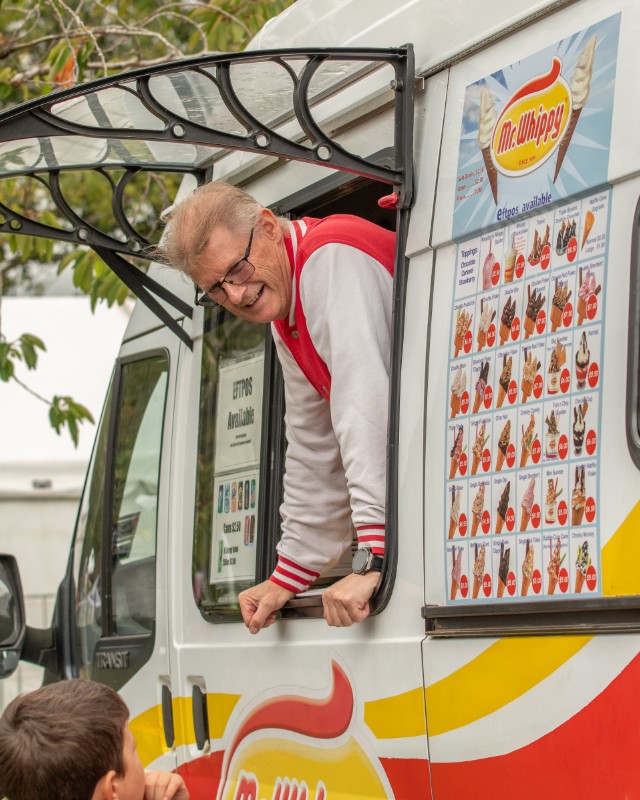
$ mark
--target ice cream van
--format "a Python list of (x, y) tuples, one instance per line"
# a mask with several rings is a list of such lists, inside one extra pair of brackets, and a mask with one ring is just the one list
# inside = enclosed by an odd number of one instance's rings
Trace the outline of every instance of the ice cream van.
[[(195, 800), (279, 800), (519, 798), (640, 798), (640, 732), (634, 705), (640, 702), (640, 566), (634, 563), (640, 519), (640, 298), (639, 287), (640, 111), (635, 88), (640, 8), (635, 0), (469, 1), (300, 0), (263, 30), (246, 53), (165, 65), (75, 87), (6, 112), (0, 117), (1, 179), (38, 182), (60, 224), (37, 208), (3, 207), (0, 232), (57, 238), (94, 249), (140, 298), (118, 356), (100, 424), (51, 629), (26, 628), (17, 566), (8, 554), (0, 563), (0, 668), (8, 676), (21, 658), (43, 665), (47, 681), (78, 676), (108, 683), (126, 698), (144, 764), (181, 772)], [(350, 629), (329, 628), (321, 617), (321, 588), (350, 569), (350, 559), (286, 607), (275, 625), (251, 637), (238, 616), (237, 593), (269, 575), (275, 560), (284, 455), (282, 378), (268, 331), (218, 311), (193, 307), (193, 287), (167, 268), (136, 269), (147, 242), (130, 209), (150, 173), (179, 175), (179, 195), (212, 178), (232, 181), (284, 216), (357, 213), (397, 232), (388, 453), (388, 550), (371, 617)], [(113, 197), (113, 228), (99, 231), (73, 192), (83, 170), (100, 170)]]

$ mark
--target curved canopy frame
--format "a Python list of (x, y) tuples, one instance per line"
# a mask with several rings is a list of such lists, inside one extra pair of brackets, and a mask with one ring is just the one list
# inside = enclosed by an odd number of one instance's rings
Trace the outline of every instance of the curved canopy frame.
[[(0, 232), (37, 236), (90, 246), (156, 315), (190, 345), (189, 337), (156, 298), (162, 299), (190, 318), (193, 309), (154, 281), (126, 258), (142, 255), (150, 242), (128, 218), (124, 200), (133, 180), (156, 173), (191, 174), (199, 184), (210, 175), (213, 164), (231, 149), (322, 165), (389, 184), (398, 195), (397, 207), (408, 210), (412, 202), (413, 49), (407, 45), (393, 49), (329, 49), (260, 51), (185, 60), (113, 76), (45, 96), (0, 113), (0, 181), (22, 176), (35, 179), (48, 193), (62, 222), (59, 227), (40, 221), (15, 204), (0, 204)], [(390, 156), (383, 161), (349, 151), (329, 132), (336, 109), (343, 114), (384, 90), (393, 92), (394, 118)], [(82, 215), (63, 186), (65, 172), (100, 171), (111, 189), (111, 226), (107, 232), (93, 225), (90, 210)], [(391, 68), (393, 78), (382, 86), (379, 71)]]

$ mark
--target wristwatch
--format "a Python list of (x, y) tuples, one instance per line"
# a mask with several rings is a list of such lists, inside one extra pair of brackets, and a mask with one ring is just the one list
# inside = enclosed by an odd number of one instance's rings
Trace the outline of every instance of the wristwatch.
[(369, 548), (364, 547), (357, 550), (352, 559), (352, 571), (356, 574), (364, 575), (370, 572), (381, 572), (384, 560), (382, 556), (374, 554)]

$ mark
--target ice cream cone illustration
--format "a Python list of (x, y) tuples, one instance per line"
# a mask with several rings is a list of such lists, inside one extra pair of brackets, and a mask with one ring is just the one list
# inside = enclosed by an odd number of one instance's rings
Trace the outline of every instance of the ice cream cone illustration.
[(485, 484), (481, 483), (476, 493), (472, 506), (472, 522), (471, 535), (472, 537), (476, 536), (477, 531), (484, 509)]
[(574, 406), (574, 420), (572, 428), (574, 449), (574, 453), (577, 457), (581, 455), (585, 436), (586, 425), (585, 418), (588, 408), (588, 402), (586, 399), (582, 402)]
[(584, 465), (575, 467), (575, 477), (571, 503), (572, 511), (572, 518), (571, 525), (576, 526), (581, 525), (584, 514), (586, 502), (585, 479), (585, 467)]
[(452, 501), (450, 513), (450, 521), (448, 534), (448, 538), (451, 539), (454, 535), (457, 528), (459, 519), (461, 502), (461, 491), (454, 486), (451, 488), (451, 501)]
[(526, 540), (526, 546), (525, 557), (522, 568), (521, 596), (526, 596), (531, 582), (534, 564), (534, 551), (533, 547), (530, 543), (530, 540)]
[(526, 531), (529, 523), (534, 502), (535, 482), (535, 478), (532, 478), (522, 499), (521, 504), (521, 509), (520, 532)]
[(467, 372), (465, 367), (459, 367), (456, 371), (451, 387), (451, 396), (450, 400), (451, 416), (453, 419), (460, 411), (462, 396), (466, 389), (467, 379)]
[(510, 548), (504, 546), (504, 542), (501, 542), (500, 547), (500, 559), (498, 573), (498, 579), (497, 596), (502, 598), (506, 587), (508, 578), (510, 557)]
[(496, 315), (496, 310), (494, 309), (483, 299), (481, 301), (481, 312), (478, 327), (477, 338), (478, 352), (480, 352), (487, 343), (487, 332), (490, 325)]
[(500, 471), (502, 467), (510, 440), (510, 432), (511, 422), (508, 418), (501, 432), (498, 443), (498, 450), (496, 462), (496, 471)]
[(501, 408), (508, 391), (511, 379), (511, 376), (513, 360), (512, 356), (507, 356), (506, 353), (503, 357), (503, 366), (499, 380), (498, 393), (496, 408)]
[(486, 87), (482, 87), (480, 95), (480, 105), (478, 129), (478, 145), (481, 151), (483, 158), (487, 175), (495, 204), (498, 205), (498, 177), (497, 170), (491, 158), (491, 141), (497, 117), (493, 96), (490, 90)]
[(583, 225), (582, 237), (581, 244), (581, 250), (583, 249), (594, 223), (595, 219), (593, 212), (591, 210), (587, 210), (584, 220)]
[(533, 383), (542, 363), (534, 356), (533, 352), (525, 348), (524, 353), (525, 358), (523, 368), (523, 375), (521, 383), (522, 399), (522, 404), (526, 403), (533, 390)]
[(572, 111), (570, 119), (559, 146), (553, 182), (556, 181), (582, 111), (589, 95), (596, 42), (596, 37), (592, 36), (580, 54), (576, 65), (570, 85), (572, 100)]
[(551, 555), (550, 561), (547, 567), (548, 579), (547, 594), (552, 595), (555, 591), (558, 580), (560, 567), (566, 556), (560, 556), (561, 550), (561, 542), (558, 536), (554, 545), (552, 545), (550, 541)]
[(482, 361), (478, 380), (475, 385), (475, 392), (473, 409), (473, 413), (477, 413), (484, 398), (488, 378), (489, 366), (489, 361)]
[(555, 284), (555, 289), (552, 301), (550, 313), (551, 327), (553, 333), (562, 325), (564, 309), (571, 296), (572, 292), (568, 287), (567, 283), (560, 281), (556, 277)]
[(522, 426), (521, 452), (520, 467), (522, 468), (526, 466), (532, 449), (535, 435), (535, 417), (534, 412), (531, 412), (529, 422), (526, 429)]
[(591, 563), (588, 547), (588, 542), (586, 539), (579, 548), (578, 551), (575, 564), (576, 568), (575, 582), (574, 589), (575, 593), (581, 593), (588, 569)]
[(456, 326), (454, 338), (454, 357), (457, 357), (460, 351), (464, 346), (464, 341), (466, 334), (470, 327), (473, 315), (464, 310), (458, 309), (456, 317)]
[(473, 569), (474, 583), (472, 593), (472, 598), (476, 599), (483, 581), (485, 564), (485, 546), (476, 544), (474, 546), (474, 553), (475, 557)]
[(596, 279), (595, 274), (588, 269), (584, 275), (581, 267), (579, 270), (579, 284), (577, 306), (577, 313), (578, 317), (577, 322), (578, 326), (582, 325), (583, 321), (587, 317), (589, 297), (596, 296), (601, 292), (601, 284), (596, 285)]
[(528, 293), (527, 305), (525, 310), (524, 321), (525, 340), (535, 333), (535, 327), (538, 315), (547, 298), (536, 290), (531, 293), (531, 286), (527, 285)]
[(453, 479), (455, 476), (458, 469), (460, 458), (462, 454), (462, 448), (464, 429), (462, 425), (458, 425), (453, 446), (450, 452), (450, 466), (449, 479)]
[(483, 421), (479, 428), (476, 423), (476, 435), (472, 450), (472, 462), (471, 475), (475, 475), (477, 471), (481, 461), (484, 447), (488, 439), (486, 432), (486, 423)]
[(500, 345), (503, 346), (511, 334), (511, 330), (516, 311), (516, 306), (515, 299), (509, 297), (506, 302), (502, 312), (499, 330)]
[(507, 514), (509, 504), (510, 486), (510, 481), (507, 481), (501, 494), (497, 509), (497, 515), (495, 533), (497, 534), (501, 533)]
[(453, 547), (452, 550), (453, 566), (451, 576), (451, 584), (450, 599), (455, 600), (460, 584), (461, 575), (462, 547)]

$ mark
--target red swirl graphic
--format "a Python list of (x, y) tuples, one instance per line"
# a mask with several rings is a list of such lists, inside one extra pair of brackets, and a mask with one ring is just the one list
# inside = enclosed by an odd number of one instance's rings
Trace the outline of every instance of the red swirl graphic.
[(537, 76), (526, 83), (512, 96), (503, 109), (500, 118), (505, 114), (508, 109), (522, 98), (530, 94), (534, 94), (550, 87), (554, 84), (560, 75), (562, 66), (561, 61), (558, 57), (554, 57), (549, 72), (543, 75)]
[(231, 764), (234, 755), (241, 741), (252, 733), (266, 729), (280, 729), (320, 739), (329, 739), (337, 737), (346, 731), (352, 718), (354, 704), (352, 688), (346, 675), (336, 662), (332, 660), (332, 674), (333, 684), (329, 696), (318, 701), (301, 696), (286, 695), (268, 700), (256, 707), (245, 720), (237, 732), (229, 748), (227, 764)]

